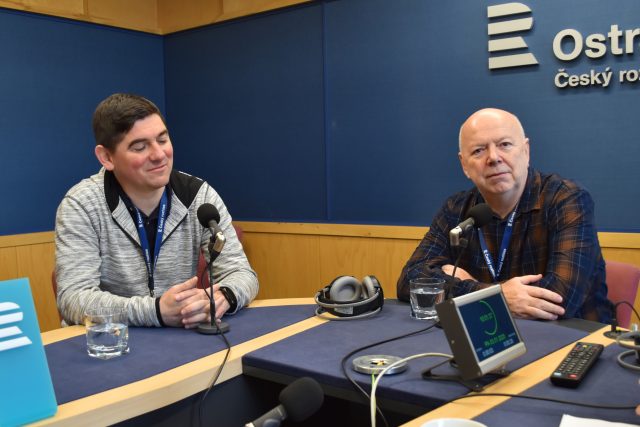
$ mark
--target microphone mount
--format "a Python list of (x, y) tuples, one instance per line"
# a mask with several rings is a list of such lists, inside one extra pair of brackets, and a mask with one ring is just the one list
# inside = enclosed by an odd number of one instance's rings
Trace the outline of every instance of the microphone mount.
[(208, 247), (210, 258), (207, 266), (209, 270), (209, 293), (206, 292), (209, 299), (210, 315), (210, 323), (202, 323), (197, 326), (197, 331), (202, 334), (214, 335), (223, 334), (230, 330), (228, 323), (221, 321), (216, 321), (215, 316), (216, 308), (213, 288), (214, 282), (214, 277), (212, 265), (214, 261), (220, 254), (224, 246), (226, 239), (220, 228), (216, 224), (215, 227), (211, 228), (211, 235)]
[(492, 211), (488, 204), (484, 203), (480, 203), (472, 207), (467, 213), (467, 218), (462, 222), (449, 231), (450, 245), (453, 247), (460, 247), (465, 248), (467, 244), (466, 239), (463, 237), (475, 228), (479, 228), (490, 222), (492, 215)]

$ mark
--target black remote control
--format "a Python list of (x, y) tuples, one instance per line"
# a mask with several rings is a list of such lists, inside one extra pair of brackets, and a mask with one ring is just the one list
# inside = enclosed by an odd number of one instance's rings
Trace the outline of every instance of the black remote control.
[(551, 382), (558, 386), (573, 388), (577, 387), (581, 382), (602, 353), (604, 346), (601, 344), (582, 342), (578, 342), (562, 361), (558, 367), (553, 372), (550, 377)]

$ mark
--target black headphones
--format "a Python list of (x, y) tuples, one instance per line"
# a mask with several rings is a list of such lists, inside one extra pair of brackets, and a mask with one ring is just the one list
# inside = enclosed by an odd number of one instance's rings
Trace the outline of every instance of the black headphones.
[[(316, 310), (316, 315), (325, 319), (334, 320), (344, 320), (357, 319), (370, 316), (380, 311), (384, 303), (383, 289), (379, 282), (375, 276), (365, 276), (362, 282), (358, 281), (354, 276), (340, 276), (335, 279), (327, 286), (317, 292), (315, 299), (316, 304), (319, 306)], [(323, 316), (325, 312), (332, 314), (335, 317)]]

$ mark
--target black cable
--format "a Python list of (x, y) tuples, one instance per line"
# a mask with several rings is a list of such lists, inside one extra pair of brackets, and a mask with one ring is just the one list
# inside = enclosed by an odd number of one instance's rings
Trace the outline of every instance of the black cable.
[[(215, 319), (215, 313), (209, 315), (214, 319), (213, 323), (216, 325), (218, 335), (222, 337), (226, 346), (226, 351), (222, 362), (216, 371), (210, 384), (204, 392), (200, 400), (198, 411), (199, 411), (198, 424), (202, 427), (203, 423), (203, 410), (205, 399), (217, 381), (228, 359), (231, 350), (231, 346), (225, 335), (225, 333), (221, 331), (218, 324)], [(214, 295), (209, 295), (207, 288), (203, 286), (202, 280), (204, 273), (208, 270), (205, 268), (200, 274), (198, 279), (204, 292), (208, 296), (210, 301), (212, 301)], [(211, 261), (207, 267), (211, 268)]]
[(567, 400), (520, 394), (496, 393), (479, 393), (477, 394), (469, 394), (457, 397), (447, 401), (442, 405), (445, 405), (461, 399), (475, 397), (480, 397), (484, 396), (493, 397), (510, 397), (530, 399), (565, 404), (602, 409), (625, 410), (637, 408), (637, 403), (630, 406), (620, 405), (608, 405), (571, 401)]
[(203, 409), (205, 400), (207, 396), (217, 381), (226, 363), (231, 350), (231, 346), (226, 337), (220, 330), (218, 335), (221, 335), (227, 347), (224, 358), (222, 362), (218, 368), (210, 384), (206, 390), (203, 394), (199, 404), (199, 425), (202, 426), (203, 420)]
[[(367, 401), (370, 401), (370, 396), (350, 375), (346, 367), (346, 362), (355, 354), (369, 348), (404, 338), (428, 331), (436, 325), (435, 323), (425, 328), (406, 334), (374, 343), (355, 349), (343, 357), (341, 361), (341, 367), (343, 374), (357, 390), (361, 392)], [(380, 408), (376, 404), (376, 410), (379, 415), (386, 426), (388, 427), (389, 425)]]
[[(451, 275), (454, 279), (455, 278), (455, 274), (458, 266), (458, 264), (464, 251), (468, 246), (469, 242), (470, 243), (469, 239), (461, 238), (459, 242), (458, 249), (459, 247), (458, 255), (455, 260), (454, 265), (453, 271)], [(475, 233), (472, 232), (470, 239), (473, 239)], [(475, 231), (475, 228), (472, 230)]]
[(621, 304), (625, 304), (629, 306), (637, 318), (640, 319), (640, 314), (639, 316), (638, 312), (632, 304), (627, 301), (619, 301), (614, 304), (614, 315), (617, 319), (617, 307)]

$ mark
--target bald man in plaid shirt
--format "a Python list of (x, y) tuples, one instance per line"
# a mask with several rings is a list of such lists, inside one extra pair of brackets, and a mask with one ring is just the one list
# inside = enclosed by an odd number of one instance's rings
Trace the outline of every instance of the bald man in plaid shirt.
[[(517, 317), (531, 319), (581, 318), (608, 323), (612, 315), (612, 304), (607, 298), (605, 267), (594, 223), (594, 203), (588, 192), (575, 183), (554, 174), (544, 174), (529, 167), (529, 141), (518, 118), (507, 111), (490, 108), (476, 111), (460, 128), (459, 158), (464, 174), (476, 185), (473, 189), (455, 194), (447, 200), (434, 219), (429, 230), (404, 268), (397, 284), (398, 299), (409, 300), (409, 279), (422, 276), (445, 278), (454, 297), (499, 283), (512, 313)], [(478, 203), (487, 203), (493, 212), (491, 222), (469, 234), (467, 248), (451, 247), (449, 240), (449, 231), (467, 218), (467, 211)], [(460, 262), (453, 278), (455, 260), (460, 254)]]

